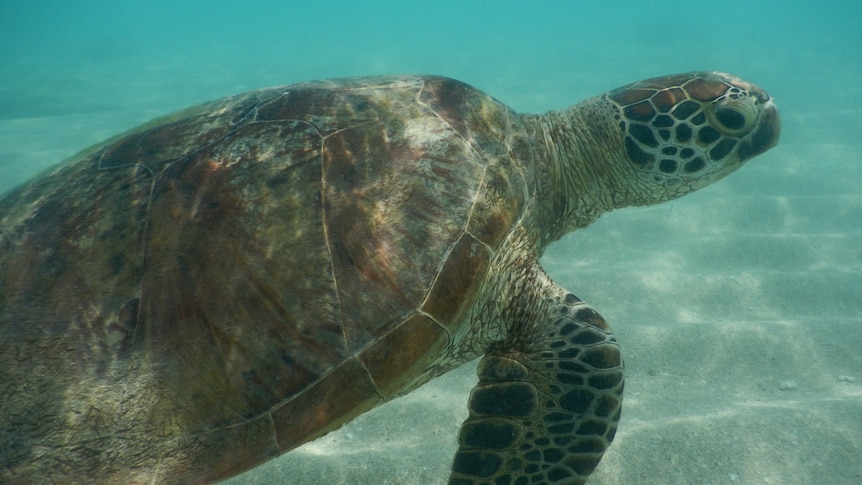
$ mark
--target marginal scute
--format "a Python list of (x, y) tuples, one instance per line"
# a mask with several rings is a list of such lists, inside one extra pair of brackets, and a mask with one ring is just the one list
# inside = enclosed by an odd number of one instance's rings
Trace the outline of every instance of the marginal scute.
[(511, 174), (503, 170), (498, 165), (490, 165), (485, 172), (482, 183), (479, 189), (467, 229), (467, 232), (473, 235), (493, 250), (497, 249), (522, 213), (524, 204), (526, 191), (521, 182), (511, 179)]
[(282, 453), (297, 445), (316, 438), (340, 426), (382, 402), (366, 369), (356, 358), (349, 358), (329, 372), (308, 389), (300, 393), (282, 405), (276, 407), (271, 413), (275, 426), (275, 435)]
[(488, 268), (490, 261), (490, 253), (484, 245), (469, 234), (463, 234), (451, 250), (442, 268), (426, 301), (422, 306), (422, 310), (444, 325), (449, 331), (454, 331), (456, 325), (469, 309)]
[(434, 361), (449, 343), (448, 334), (436, 323), (425, 315), (414, 314), (390, 332), (382, 337), (358, 355), (360, 361), (365, 365), (381, 395), (387, 400), (413, 388), (412, 384)]

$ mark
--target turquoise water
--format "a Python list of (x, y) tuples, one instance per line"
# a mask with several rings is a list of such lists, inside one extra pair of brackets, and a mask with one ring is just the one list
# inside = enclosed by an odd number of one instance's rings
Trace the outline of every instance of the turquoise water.
[[(767, 89), (777, 100), (784, 121), (780, 145), (714, 186), (669, 204), (610, 213), (588, 229), (569, 235), (548, 251), (543, 262), (552, 277), (598, 309), (608, 319), (622, 343), (629, 370), (624, 413), (618, 436), (591, 484), (718, 484), (722, 483), (841, 484), (862, 482), (862, 253), (862, 4), (854, 1), (807, 2), (803, 1), (649, 2), (550, 1), (340, 2), (179, 2), (48, 1), (0, 6), (0, 193), (84, 148), (159, 115), (199, 102), (261, 87), (329, 77), (393, 73), (434, 73), (462, 79), (526, 113), (558, 109), (608, 89), (643, 78), (690, 70), (720, 70), (735, 73)], [(237, 479), (235, 483), (443, 483), (473, 377), (468, 365), (318, 441)], [(795, 390), (778, 389), (786, 381), (795, 381)]]

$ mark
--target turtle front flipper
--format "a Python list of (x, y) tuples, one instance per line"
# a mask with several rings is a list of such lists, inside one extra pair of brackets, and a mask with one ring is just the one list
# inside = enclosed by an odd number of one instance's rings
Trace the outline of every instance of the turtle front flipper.
[(623, 365), (618, 344), (604, 319), (594, 310), (571, 293), (563, 293), (558, 302), (549, 305), (543, 318), (532, 322), (530, 329), (489, 351), (478, 365), (479, 382), (470, 395), (468, 419), (463, 423), (459, 435), (459, 448), (454, 460), (449, 485), (551, 483), (582, 484), (595, 469), (614, 436), (620, 416), (623, 390)]

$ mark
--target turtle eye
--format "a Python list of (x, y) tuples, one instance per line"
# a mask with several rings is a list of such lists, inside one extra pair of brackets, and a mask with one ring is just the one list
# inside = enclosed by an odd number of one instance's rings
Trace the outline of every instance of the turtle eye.
[(726, 135), (743, 135), (752, 129), (755, 125), (758, 111), (754, 99), (747, 98), (723, 99), (707, 106), (706, 113), (711, 125), (716, 129)]
[(715, 110), (716, 120), (724, 127), (731, 131), (737, 131), (744, 128), (746, 121), (745, 116), (738, 111), (730, 107), (720, 107)]

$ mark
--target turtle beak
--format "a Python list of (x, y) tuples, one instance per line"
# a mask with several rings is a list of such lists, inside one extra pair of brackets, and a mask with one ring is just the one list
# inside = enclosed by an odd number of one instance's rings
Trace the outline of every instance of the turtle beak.
[(737, 154), (741, 162), (768, 151), (778, 143), (780, 132), (780, 117), (774, 99), (767, 92), (755, 85), (731, 75), (723, 73), (715, 73), (725, 76), (730, 83), (748, 92), (755, 97), (757, 106), (761, 109), (757, 124), (752, 134), (738, 147)]
[[(760, 154), (777, 145), (780, 133), (780, 118), (777, 107), (771, 97), (766, 93), (761, 91), (762, 95), (767, 98), (764, 103), (758, 125), (750, 140), (748, 151), (744, 151), (745, 147), (740, 147), (739, 153), (741, 157), (749, 158)], [(757, 99), (760, 100), (760, 94)]]

